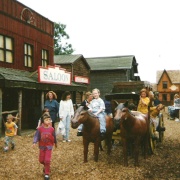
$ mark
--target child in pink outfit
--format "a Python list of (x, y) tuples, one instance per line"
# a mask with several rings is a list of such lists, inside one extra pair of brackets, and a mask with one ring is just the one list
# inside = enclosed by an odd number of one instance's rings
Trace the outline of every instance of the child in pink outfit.
[(53, 147), (54, 143), (56, 148), (57, 146), (57, 142), (54, 129), (51, 125), (50, 127), (51, 119), (51, 118), (49, 115), (45, 114), (41, 119), (43, 124), (42, 126), (38, 127), (34, 137), (33, 143), (33, 147), (35, 146), (38, 141), (39, 143), (39, 147), (40, 151), (39, 156), (39, 162), (44, 165), (43, 171), (45, 174), (45, 179), (47, 180), (49, 179), (50, 169), (50, 164), (52, 152)]

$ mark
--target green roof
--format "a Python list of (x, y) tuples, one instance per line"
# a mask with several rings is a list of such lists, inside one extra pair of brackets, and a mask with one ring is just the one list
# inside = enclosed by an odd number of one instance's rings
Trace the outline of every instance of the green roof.
[(34, 76), (32, 76), (33, 72), (31, 72), (20, 70), (9, 68), (2, 68), (1, 66), (0, 71), (0, 79), (4, 79), (14, 81), (29, 82), (37, 82), (37, 75), (35, 77), (36, 77), (35, 79)]
[(73, 63), (80, 58), (83, 57), (83, 56), (79, 54), (80, 55), (55, 55), (54, 58), (54, 63), (57, 64), (72, 64)]
[(131, 55), (133, 56), (121, 56), (105, 57), (101, 57), (89, 58), (85, 58), (91, 69), (92, 70), (111, 70), (126, 69), (130, 69), (134, 66), (132, 65), (137, 65), (136, 62), (135, 56)]

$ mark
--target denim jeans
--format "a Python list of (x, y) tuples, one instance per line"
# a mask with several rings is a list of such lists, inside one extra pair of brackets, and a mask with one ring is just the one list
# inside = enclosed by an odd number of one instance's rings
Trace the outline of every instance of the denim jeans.
[(12, 144), (10, 145), (15, 145), (14, 138), (13, 136), (5, 136), (4, 143), (5, 143), (5, 147), (8, 147), (9, 145), (10, 142)]
[(68, 140), (69, 138), (70, 124), (70, 115), (65, 116), (67, 117), (63, 117), (62, 122), (64, 123), (65, 129), (65, 135), (63, 137), (64, 140)]
[[(105, 133), (106, 131), (106, 126), (105, 113), (104, 112), (100, 112), (97, 116), (99, 120), (100, 124), (100, 131), (101, 133)], [(95, 113), (98, 111), (93, 111), (91, 112)]]

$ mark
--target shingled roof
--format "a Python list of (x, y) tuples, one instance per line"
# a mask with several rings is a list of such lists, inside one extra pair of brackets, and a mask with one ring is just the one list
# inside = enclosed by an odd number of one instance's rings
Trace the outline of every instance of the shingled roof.
[(32, 77), (31, 76), (32, 72), (31, 72), (20, 70), (8, 68), (2, 68), (1, 66), (0, 71), (0, 79), (4, 79), (14, 81), (29, 82), (36, 82), (37, 80), (37, 75), (36, 78)]
[(160, 79), (161, 78), (163, 73), (166, 72), (170, 79), (173, 84), (177, 84), (180, 83), (180, 70), (160, 70), (156, 72), (156, 82), (159, 83)]
[(90, 68), (89, 65), (86, 60), (83, 56), (84, 55), (78, 54), (76, 55), (55, 55), (54, 58), (54, 63), (56, 64), (60, 64), (58, 65), (63, 64), (72, 64), (78, 60), (82, 58), (87, 66), (89, 67), (87, 68)]
[[(86, 58), (87, 61), (89, 65), (91, 70), (111, 70), (126, 69), (130, 69), (134, 66), (138, 67), (137, 66), (138, 64), (136, 62), (135, 56), (131, 55), (132, 56), (121, 56), (105, 57), (100, 57), (90, 58)], [(136, 67), (135, 70), (137, 74), (138, 72), (137, 68)]]

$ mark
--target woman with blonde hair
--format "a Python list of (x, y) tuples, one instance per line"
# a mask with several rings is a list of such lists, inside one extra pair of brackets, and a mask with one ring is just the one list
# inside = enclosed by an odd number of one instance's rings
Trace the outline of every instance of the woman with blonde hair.
[[(84, 106), (84, 109), (87, 110), (89, 109), (88, 106), (92, 100), (93, 98), (93, 96), (91, 92), (89, 91), (87, 92), (86, 92), (85, 96), (85, 100), (82, 102), (80, 106)], [(82, 136), (82, 134), (83, 124), (80, 124), (78, 128), (77, 136)]]
[(57, 96), (55, 92), (51, 91), (49, 91), (46, 95), (46, 99), (44, 107), (45, 108), (49, 110), (49, 112), (52, 122), (52, 127), (55, 128), (54, 125), (56, 120), (58, 116), (59, 106), (59, 104), (56, 99), (57, 99)]

